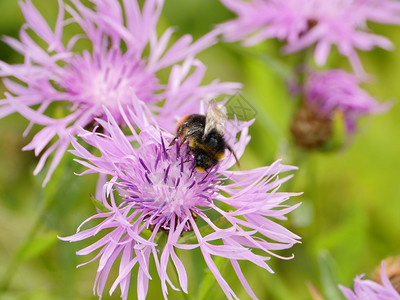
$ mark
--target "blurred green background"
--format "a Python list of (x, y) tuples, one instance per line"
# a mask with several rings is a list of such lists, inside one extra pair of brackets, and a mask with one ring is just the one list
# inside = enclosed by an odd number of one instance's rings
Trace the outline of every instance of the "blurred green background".
[[(302, 206), (289, 215), (289, 220), (281, 223), (302, 237), (302, 243), (278, 254), (289, 256), (294, 252), (295, 258), (289, 261), (272, 258), (271, 265), (276, 273), (270, 274), (250, 264), (242, 263), (244, 272), (259, 299), (312, 299), (308, 286), (315, 286), (326, 299), (343, 299), (336, 284), (352, 285), (353, 278), (360, 273), (370, 274), (383, 258), (400, 254), (400, 137), (400, 109), (396, 99), (400, 99), (400, 51), (387, 52), (379, 49), (360, 55), (367, 72), (375, 76), (373, 82), (362, 86), (379, 100), (395, 99), (395, 105), (388, 113), (363, 120), (352, 144), (336, 153), (301, 153), (293, 148), (288, 129), (295, 104), (287, 90), (281, 69), (293, 69), (297, 57), (280, 55), (280, 43), (271, 40), (255, 48), (242, 50), (238, 44), (220, 43), (197, 56), (208, 66), (206, 83), (216, 78), (226, 81), (236, 81), (244, 83), (242, 94), (257, 110), (256, 121), (251, 129), (252, 139), (241, 161), (245, 169), (271, 164), (275, 159), (282, 158), (285, 164), (297, 164), (300, 168), (293, 179), (282, 188), (305, 194), (291, 200), (290, 204), (303, 202)], [(38, 161), (32, 152), (21, 152), (21, 148), (29, 142), (39, 127), (35, 128), (25, 139), (21, 134), (29, 123), (21, 116), (13, 115), (0, 120), (0, 299), (97, 299), (92, 294), (97, 262), (76, 270), (76, 266), (90, 257), (77, 257), (74, 252), (88, 245), (90, 241), (71, 244), (57, 239), (57, 235), (64, 236), (73, 234), (80, 223), (95, 212), (88, 195), (95, 191), (96, 175), (75, 176), (82, 168), (72, 161), (72, 156), (68, 153), (46, 189), (41, 188), (44, 172), (35, 177), (31, 174)], [(233, 17), (217, 0), (167, 0), (159, 27), (176, 26), (178, 36), (187, 32), (198, 38), (214, 25)], [(170, 291), (170, 299), (196, 299), (202, 276), (206, 278), (203, 284), (210, 285), (206, 299), (224, 299), (223, 293), (210, 277), (203, 263), (197, 263), (202, 255), (183, 253), (189, 276), (189, 295), (185, 298), (178, 292)], [(16, 36), (23, 20), (16, 0), (0, 0), (0, 35)], [(389, 38), (400, 49), (400, 27), (369, 25), (372, 30)], [(57, 0), (42, 1), (33, 1), (49, 21), (54, 22), (57, 12)], [(229, 268), (221, 271), (241, 300), (249, 298)], [(0, 47), (0, 59), (9, 62), (21, 62), (22, 58), (2, 43)], [(150, 285), (148, 299), (161, 299), (160, 284), (155, 276)], [(349, 69), (346, 60), (333, 53), (330, 60), (331, 66)], [(128, 299), (136, 299), (134, 279)], [(106, 289), (103, 299), (119, 299), (119, 293), (109, 297)]]

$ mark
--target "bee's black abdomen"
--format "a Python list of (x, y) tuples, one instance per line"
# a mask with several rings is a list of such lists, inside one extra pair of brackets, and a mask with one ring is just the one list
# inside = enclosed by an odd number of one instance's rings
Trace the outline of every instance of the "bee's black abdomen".
[(216, 153), (220, 153), (225, 151), (226, 147), (226, 143), (223, 136), (215, 130), (211, 130), (204, 138), (204, 145), (205, 145), (211, 149)]
[(210, 153), (200, 148), (196, 148), (191, 150), (195, 159), (196, 163), (196, 167), (200, 167), (201, 169), (206, 170), (210, 168), (218, 163), (218, 159), (217, 159)]

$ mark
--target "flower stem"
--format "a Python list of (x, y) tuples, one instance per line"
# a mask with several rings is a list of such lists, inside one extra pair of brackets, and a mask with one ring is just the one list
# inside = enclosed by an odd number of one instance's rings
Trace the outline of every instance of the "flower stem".
[(282, 80), (286, 80), (290, 77), (292, 72), (290, 66), (277, 59), (266, 53), (263, 53), (250, 50), (243, 47), (238, 46), (234, 44), (226, 44), (225, 46), (231, 50), (244, 56), (259, 60), (272, 69)]
[[(187, 244), (192, 242), (196, 242), (197, 240), (196, 236), (194, 232), (186, 232), (184, 236), (179, 239), (179, 243), (182, 244)], [(199, 230), (202, 236), (205, 236), (215, 231), (208, 225), (206, 225), (202, 227)], [(227, 223), (228, 222), (226, 218), (222, 216), (221, 216), (213, 222), (217, 227), (221, 227)]]
[(57, 169), (54, 173), (51, 180), (46, 187), (45, 191), (45, 195), (40, 208), (31, 225), (30, 228), (16, 251), (14, 253), (9, 263), (5, 268), (5, 272), (1, 280), (0, 289), (0, 294), (6, 292), (9, 288), (11, 283), (14, 276), (17, 272), (20, 266), (24, 261), (21, 255), (21, 253), (26, 249), (34, 242), (36, 237), (40, 230), (44, 216), (46, 215), (54, 202), (56, 198), (55, 195), (58, 190), (58, 188), (61, 184), (61, 180), (64, 174), (65, 159), (63, 159)]
[[(182, 295), (184, 300), (189, 300), (189, 297), (187, 293), (186, 295), (186, 293), (182, 291), (181, 294)], [(173, 266), (172, 268), (173, 268), (177, 279), (179, 280), (179, 275), (177, 270), (176, 267)], [(176, 251), (176, 254), (181, 261), (181, 257), (179, 251)]]
[[(207, 272), (204, 276), (199, 289), (198, 291), (198, 295), (197, 299), (200, 300), (206, 299), (210, 299), (210, 293), (216, 284), (217, 282), (214, 275), (213, 274), (210, 270), (207, 270)], [(226, 266), (228, 261), (228, 259), (218, 256), (214, 259), (215, 266), (216, 265), (221, 273), (222, 273)]]

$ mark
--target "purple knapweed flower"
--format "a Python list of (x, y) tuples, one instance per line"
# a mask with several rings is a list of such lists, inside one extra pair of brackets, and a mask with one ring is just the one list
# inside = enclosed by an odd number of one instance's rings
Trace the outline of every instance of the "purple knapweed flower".
[[(296, 208), (299, 204), (291, 206), (282, 205), (288, 198), (299, 194), (278, 192), (278, 187), (292, 177), (276, 178), (280, 173), (296, 169), (295, 167), (282, 165), (279, 160), (268, 166), (246, 171), (232, 171), (228, 170), (235, 162), (234, 156), (227, 151), (225, 158), (208, 172), (198, 172), (195, 168), (192, 154), (187, 152), (186, 144), (179, 146), (178, 142), (170, 146), (173, 136), (158, 128), (151, 119), (151, 113), (142, 102), (122, 116), (131, 129), (137, 146), (133, 147), (110, 112), (106, 111), (108, 120), (98, 119), (99, 124), (108, 132), (109, 136), (96, 132), (81, 131), (80, 137), (87, 143), (97, 148), (102, 156), (94, 156), (74, 140), (72, 153), (81, 159), (77, 161), (89, 168), (85, 173), (98, 173), (108, 176), (109, 180), (104, 184), (101, 199), (105, 209), (85, 221), (82, 225), (96, 219), (101, 221), (87, 229), (78, 228), (77, 234), (61, 239), (74, 242), (97, 236), (99, 240), (79, 251), (77, 255), (86, 255), (99, 251), (91, 261), (99, 260), (94, 292), (101, 297), (113, 263), (119, 265), (119, 274), (111, 286), (110, 295), (119, 286), (122, 298), (126, 300), (132, 275), (137, 279), (137, 293), (139, 300), (147, 296), (149, 280), (154, 276), (148, 272), (150, 261), (154, 260), (161, 283), (163, 295), (167, 298), (167, 284), (177, 291), (166, 272), (169, 264), (176, 268), (180, 289), (188, 293), (188, 278), (185, 266), (175, 251), (199, 248), (206, 264), (229, 299), (238, 298), (223, 277), (211, 256), (219, 256), (229, 260), (242, 285), (252, 299), (256, 298), (239, 266), (239, 260), (249, 261), (273, 273), (267, 262), (271, 255), (280, 257), (273, 251), (291, 248), (300, 238), (273, 220), (286, 220), (285, 215)], [(228, 122), (226, 140), (240, 158), (249, 140), (248, 127), (251, 123)], [(135, 132), (129, 120), (139, 125), (140, 133)], [(199, 227), (199, 223), (207, 225), (206, 231)], [(240, 139), (235, 143), (235, 136), (240, 131)], [(119, 201), (113, 192), (118, 194)]]
[(400, 2), (392, 0), (249, 0), (220, 0), (224, 5), (238, 15), (237, 19), (228, 21), (220, 25), (227, 41), (234, 41), (243, 40), (244, 45), (250, 46), (271, 38), (276, 38), (286, 42), (284, 53), (292, 53), (315, 45), (314, 57), (317, 64), (324, 65), (330, 53), (332, 46), (336, 46), (341, 55), (347, 57), (357, 74), (361, 76), (365, 74), (357, 54), (356, 49), (368, 51), (375, 47), (379, 47), (388, 50), (393, 48), (392, 43), (385, 37), (370, 32), (367, 26), (367, 22), (372, 22), (386, 24), (400, 24)]
[(345, 296), (349, 300), (400, 300), (400, 295), (398, 291), (394, 288), (387, 276), (385, 272), (385, 265), (382, 261), (381, 270), (381, 277), (382, 285), (372, 280), (362, 279), (364, 276), (364, 274), (357, 276), (354, 281), (354, 291), (346, 287), (339, 285), (339, 287)]
[[(205, 66), (199, 61), (194, 59), (193, 55), (215, 43), (217, 32), (213, 31), (193, 43), (191, 35), (184, 35), (172, 44), (170, 40), (174, 30), (170, 27), (159, 38), (156, 29), (163, 5), (163, 0), (145, 0), (141, 10), (137, 1), (92, 0), (94, 8), (88, 7), (78, 0), (71, 0), (71, 6), (59, 0), (59, 11), (54, 31), (52, 30), (30, 0), (19, 2), (26, 21), (19, 34), (19, 40), (8, 37), (2, 39), (24, 57), (24, 63), (11, 65), (0, 61), (0, 74), (7, 89), (6, 98), (0, 101), (0, 118), (17, 111), (31, 122), (25, 135), (35, 123), (44, 127), (23, 150), (35, 150), (35, 155), (42, 155), (34, 174), (40, 172), (49, 156), (55, 153), (44, 182), (48, 181), (70, 143), (70, 136), (76, 134), (79, 127), (96, 126), (94, 119), (104, 117), (102, 105), (106, 106), (118, 123), (122, 125), (123, 121), (118, 108), (118, 101), (124, 106), (131, 104), (131, 89), (137, 97), (148, 104), (159, 117), (160, 123), (167, 127), (172, 127), (178, 117), (182, 117), (192, 104), (196, 110), (202, 98), (208, 99), (224, 93), (234, 93), (241, 85), (234, 83), (220, 83), (216, 81), (206, 86), (199, 86), (204, 76)], [(164, 82), (159, 81), (159, 71), (171, 68), (169, 79)], [(67, 30), (69, 26), (79, 27), (82, 32), (70, 37)], [(160, 101), (165, 101), (169, 105), (159, 106)], [(63, 102), (64, 106), (53, 107), (59, 102)], [(176, 64), (184, 60), (182, 65)]]
[(323, 115), (332, 118), (335, 111), (341, 112), (344, 118), (347, 132), (352, 133), (356, 128), (356, 122), (359, 117), (365, 115), (382, 113), (386, 111), (391, 107), (390, 103), (379, 103), (365, 91), (358, 86), (360, 82), (355, 75), (348, 73), (339, 69), (326, 70), (328, 71), (314, 72), (309, 74), (304, 87), (304, 98), (306, 105), (312, 107)]

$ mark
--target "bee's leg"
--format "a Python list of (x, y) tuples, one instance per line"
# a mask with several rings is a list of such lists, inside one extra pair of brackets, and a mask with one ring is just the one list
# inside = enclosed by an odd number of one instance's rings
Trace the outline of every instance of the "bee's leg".
[(182, 162), (177, 165), (179, 165), (192, 161), (189, 159), (187, 160)]
[[(198, 130), (193, 130), (195, 131), (190, 131), (183, 137), (181, 142), (179, 146), (179, 150), (182, 144), (183, 145), (188, 139), (190, 137), (196, 133), (197, 133)], [(190, 147), (187, 148), (187, 153), (190, 152)]]
[(179, 150), (180, 153), (181, 146), (187, 141), (188, 136), (186, 134), (181, 141), (178, 148)]
[(191, 178), (196, 167), (194, 166), (192, 169), (191, 173), (189, 177), (190, 178)]
[(240, 167), (240, 163), (233, 149), (228, 145), (226, 145), (226, 147), (233, 155), (235, 159), (238, 166)]
[(186, 152), (187, 156), (191, 151), (191, 148), (189, 147), (186, 148)]
[[(179, 152), (181, 147), (188, 139), (188, 138), (192, 136), (198, 132), (198, 129), (193, 130), (189, 131), (188, 131), (183, 137), (179, 145)], [(181, 130), (182, 129), (178, 130), (177, 135), (171, 143), (170, 145), (173, 145), (178, 138), (179, 136), (180, 138), (183, 131), (183, 129)], [(187, 151), (187, 153), (190, 152), (190, 148), (188, 146)]]
[[(179, 136), (177, 136), (179, 135), (175, 136), (173, 140), (170, 142), (169, 146), (173, 146), (176, 142), (178, 140)], [(186, 135), (182, 140), (180, 144), (179, 142), (179, 147), (178, 147), (180, 151), (180, 148), (182, 145), (183, 144), (186, 142), (188, 136)]]
[(210, 173), (206, 168), (205, 172), (207, 173), (203, 179), (201, 180), (204, 181), (209, 175)]
[(173, 140), (170, 142), (169, 147), (174, 145), (178, 138), (178, 136), (175, 136)]

